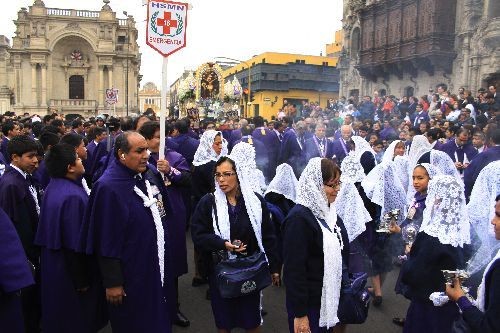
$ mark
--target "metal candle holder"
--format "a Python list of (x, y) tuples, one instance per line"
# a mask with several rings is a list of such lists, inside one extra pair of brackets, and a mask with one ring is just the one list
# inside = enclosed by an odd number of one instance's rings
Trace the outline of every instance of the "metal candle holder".
[(384, 214), (378, 229), (377, 228), (376, 232), (383, 233), (390, 233), (390, 229), (389, 229), (391, 225), (395, 224), (399, 217), (400, 213), (400, 209), (393, 209)]

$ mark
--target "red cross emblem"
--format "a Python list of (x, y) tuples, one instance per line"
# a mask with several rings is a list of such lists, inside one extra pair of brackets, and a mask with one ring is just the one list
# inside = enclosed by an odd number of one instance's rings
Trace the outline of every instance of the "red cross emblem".
[(177, 28), (178, 25), (177, 20), (173, 20), (171, 16), (171, 12), (164, 12), (164, 14), (163, 18), (158, 18), (157, 21), (157, 26), (163, 28), (163, 34), (166, 35), (170, 34), (170, 29), (173, 28)]

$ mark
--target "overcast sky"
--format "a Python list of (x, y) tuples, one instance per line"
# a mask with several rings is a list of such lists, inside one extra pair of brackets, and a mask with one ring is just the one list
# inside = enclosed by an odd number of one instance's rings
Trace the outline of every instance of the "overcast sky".
[[(342, 8), (342, 0), (255, 0), (251, 1), (233, 0), (191, 0), (192, 8), (188, 13), (187, 46), (169, 57), (168, 78), (169, 84), (175, 81), (185, 69), (194, 69), (204, 62), (213, 60), (217, 55), (244, 60), (264, 52), (278, 52), (316, 55), (325, 54), (325, 45), (333, 41), (334, 32), (341, 28)], [(139, 43), (142, 56), (141, 74), (143, 75), (142, 85), (149, 81), (154, 81), (161, 89), (161, 71), (162, 57), (145, 44), (145, 34), (146, 6), (142, 6), (142, 0), (111, 0), (110, 5), (119, 18), (126, 18), (121, 12), (126, 11), (135, 18), (139, 32)], [(11, 39), (14, 35), (15, 27), (13, 22), (20, 8), (30, 6), (34, 0), (3, 0), (0, 24), (0, 33)], [(103, 5), (102, 0), (43, 0), (47, 8), (82, 9), (98, 11)]]

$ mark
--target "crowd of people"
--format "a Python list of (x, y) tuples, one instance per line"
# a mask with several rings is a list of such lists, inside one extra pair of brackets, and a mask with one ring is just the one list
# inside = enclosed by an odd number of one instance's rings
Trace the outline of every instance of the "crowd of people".
[[(344, 332), (352, 321), (343, 291), (353, 280), (370, 278), (367, 289), (374, 307), (383, 303), (382, 287), (387, 273), (400, 266), (395, 291), (411, 301), (405, 318), (393, 318), (395, 324), (403, 326), (403, 332), (451, 332), (460, 324), (473, 332), (500, 332), (500, 284), (500, 98), (494, 86), (479, 90), (476, 96), (464, 89), (453, 95), (442, 85), (423, 97), (365, 96), (359, 103), (355, 98), (330, 100), (326, 108), (306, 102), (299, 108), (286, 103), (270, 121), (260, 117), (217, 120), (169, 119), (163, 127), (152, 110), (137, 117), (107, 117), (66, 119), (56, 113), (42, 117), (7, 113), (1, 116), (0, 180), (0, 332), (97, 332), (110, 322), (113, 332), (172, 332), (172, 324), (188, 328), (190, 321), (181, 311), (178, 278), (188, 272), (186, 232), (190, 232), (194, 247), (193, 287), (208, 284), (206, 299), (210, 299), (216, 328), (221, 333), (240, 327), (249, 332), (259, 332), (265, 312), (262, 289), (268, 285), (285, 287), (288, 325), (291, 333)], [(230, 282), (256, 268), (267, 275), (266, 279), (247, 281), (239, 290), (228, 290)], [(468, 294), (461, 289), (462, 280), (446, 281), (441, 270), (465, 270), (470, 274)], [(231, 276), (219, 268), (230, 263), (258, 263)], [(162, 127), (166, 133), (164, 152), (160, 140)]]

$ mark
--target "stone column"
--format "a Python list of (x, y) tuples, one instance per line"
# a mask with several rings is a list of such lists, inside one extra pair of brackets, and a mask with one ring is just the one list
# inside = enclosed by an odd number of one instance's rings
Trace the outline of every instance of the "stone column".
[(108, 66), (108, 80), (109, 80), (108, 84), (108, 88), (112, 88), (114, 87), (113, 74), (113, 68), (110, 66)]
[(41, 67), (41, 82), (42, 86), (41, 95), (42, 93), (41, 99), (41, 103), (43, 107), (46, 107), (47, 105), (47, 66), (46, 64), (42, 64)]
[(104, 72), (104, 66), (99, 66), (99, 70), (98, 68), (99, 74), (99, 86), (98, 97), (99, 95), (98, 101), (100, 105), (104, 105), (104, 75), (103, 70)]
[(35, 63), (34, 65), (32, 62), (31, 67), (31, 73), (32, 71), (31, 80), (32, 89), (31, 94), (31, 105), (36, 105), (37, 103), (37, 83), (36, 76), (37, 78), (36, 72), (36, 68), (37, 64)]

